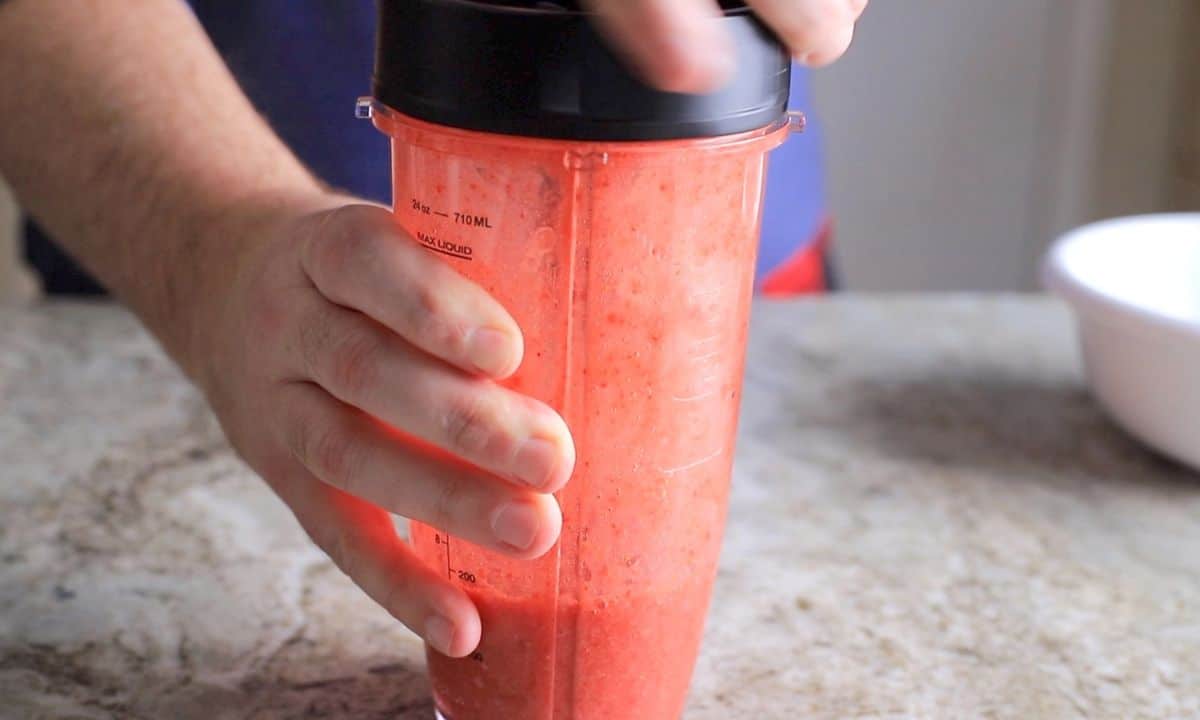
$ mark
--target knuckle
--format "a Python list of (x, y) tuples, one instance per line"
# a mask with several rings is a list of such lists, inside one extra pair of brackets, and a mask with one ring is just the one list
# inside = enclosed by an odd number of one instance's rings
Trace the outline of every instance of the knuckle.
[(307, 239), (303, 246), (302, 257), (307, 261), (305, 265), (310, 268), (323, 269), (337, 269), (345, 261), (345, 244), (343, 238), (342, 224), (336, 217), (340, 209), (329, 212), (316, 229)]
[(444, 311), (444, 304), (441, 299), (440, 283), (433, 281), (430, 276), (426, 275), (415, 282), (410, 286), (403, 309), (405, 322), (413, 336), (425, 339), (431, 339), (445, 332), (442, 318)]
[(438, 485), (438, 492), (432, 510), (431, 524), (448, 532), (455, 528), (457, 519), (461, 513), (459, 508), (462, 503), (466, 485), (465, 480), (457, 474), (447, 474)]
[(362, 220), (363, 207), (348, 205), (330, 211), (315, 233), (311, 236), (307, 245), (308, 267), (318, 269), (319, 274), (334, 277), (343, 277), (355, 268), (369, 266), (379, 251), (379, 237)]
[(320, 377), (323, 359), (329, 351), (333, 334), (333, 322), (332, 313), (325, 311), (312, 311), (297, 324), (298, 340), (298, 354), (307, 377), (315, 379)]
[(472, 304), (469, 300), (472, 290), (463, 286), (461, 277), (455, 270), (423, 250), (413, 247), (406, 253), (398, 281), (394, 285), (398, 288), (394, 329), (409, 340), (437, 354), (460, 352), (465, 345), (469, 320), (463, 316), (463, 311)]
[(469, 458), (478, 456), (487, 447), (494, 432), (492, 418), (485, 402), (473, 393), (464, 393), (449, 403), (443, 419), (443, 428), (449, 449)]
[(361, 447), (354, 434), (335, 424), (319, 430), (309, 430), (304, 432), (300, 447), (301, 460), (321, 479), (330, 484), (348, 490), (355, 486), (358, 480), (362, 463), (362, 454)]
[(293, 402), (291, 408), (285, 408), (285, 421), (282, 427), (283, 441), (287, 450), (295, 461), (299, 463), (302, 467), (309, 468), (309, 449), (312, 445), (310, 438), (314, 430), (312, 424), (302, 413), (299, 409), (299, 403)]
[(335, 343), (331, 350), (329, 382), (336, 393), (359, 399), (373, 390), (379, 382), (383, 364), (383, 356), (386, 352), (384, 339), (365, 329), (356, 328), (346, 331), (345, 336)]

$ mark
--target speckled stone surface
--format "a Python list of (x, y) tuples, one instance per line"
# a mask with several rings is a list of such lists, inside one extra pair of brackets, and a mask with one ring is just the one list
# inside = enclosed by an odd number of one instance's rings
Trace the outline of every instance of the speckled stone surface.
[[(1200, 477), (1149, 455), (1102, 417), (1083, 389), (1069, 318), (1046, 300), (1017, 298), (853, 298), (760, 306), (756, 311), (730, 525), (704, 652), (698, 667), (686, 720), (894, 718), (1200, 718)], [(0, 718), (382, 718), (428, 720), (431, 716), (419, 643), (361, 595), (309, 544), (281, 504), (231, 455), (203, 404), (127, 314), (107, 306), (59, 305), (0, 312)]]

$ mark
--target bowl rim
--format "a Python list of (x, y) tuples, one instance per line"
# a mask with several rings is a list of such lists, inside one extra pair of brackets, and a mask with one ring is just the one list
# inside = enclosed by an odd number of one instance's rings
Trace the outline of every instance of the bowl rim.
[(1133, 215), (1117, 217), (1086, 224), (1072, 229), (1060, 235), (1047, 252), (1042, 262), (1041, 279), (1043, 286), (1052, 293), (1062, 298), (1077, 311), (1082, 313), (1101, 308), (1110, 312), (1113, 318), (1144, 327), (1148, 324), (1153, 328), (1174, 333), (1200, 335), (1200, 320), (1186, 320), (1159, 312), (1125, 299), (1105, 293), (1086, 283), (1066, 269), (1065, 255), (1068, 248), (1103, 229), (1118, 225), (1151, 225), (1179, 221), (1195, 223), (1200, 230), (1200, 212), (1176, 212)]

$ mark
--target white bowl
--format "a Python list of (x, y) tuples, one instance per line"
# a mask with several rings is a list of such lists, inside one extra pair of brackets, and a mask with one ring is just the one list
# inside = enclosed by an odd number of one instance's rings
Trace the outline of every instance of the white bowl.
[(1048, 253), (1042, 270), (1046, 287), (1065, 300), (1076, 313), (1088, 381), (1096, 398), (1111, 416), (1131, 434), (1171, 457), (1200, 469), (1200, 213), (1120, 218), (1085, 226), (1065, 234)]

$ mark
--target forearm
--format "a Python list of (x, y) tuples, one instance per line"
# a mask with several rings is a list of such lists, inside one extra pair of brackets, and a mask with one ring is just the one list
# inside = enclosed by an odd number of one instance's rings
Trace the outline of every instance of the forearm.
[(227, 260), (242, 235), (232, 230), (260, 217), (265, 223), (274, 208), (293, 203), (311, 203), (321, 192), (319, 185), (256, 114), (182, 0), (0, 0), (0, 172), (11, 182), (23, 206), (77, 259), (136, 311), (184, 365), (195, 319), (186, 311), (202, 293), (218, 292), (223, 270), (215, 265)]

